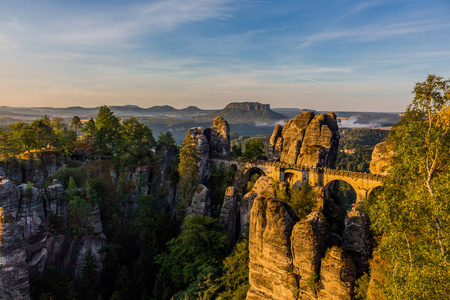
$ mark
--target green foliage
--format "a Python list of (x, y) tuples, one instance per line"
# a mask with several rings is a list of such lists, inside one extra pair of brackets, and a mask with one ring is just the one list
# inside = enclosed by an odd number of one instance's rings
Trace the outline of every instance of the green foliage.
[(85, 255), (84, 260), (84, 264), (82, 268), (82, 276), (81, 283), (82, 289), (83, 299), (90, 300), (96, 300), (98, 297), (98, 276), (97, 267), (98, 269), (96, 257), (93, 252), (89, 246)]
[(221, 284), (223, 285), (224, 291), (220, 293), (217, 299), (228, 300), (242, 300), (246, 299), (247, 292), (250, 286), (248, 279), (249, 273), (249, 259), (248, 240), (244, 239), (243, 241), (237, 244), (232, 254), (225, 259), (223, 265), (223, 274), (220, 280)]
[(235, 171), (231, 169), (226, 171), (224, 168), (219, 168), (212, 173), (209, 184), (210, 192), (211, 204), (212, 208), (211, 209), (213, 217), (219, 217), (220, 212), (223, 201), (225, 194), (225, 192), (228, 187), (233, 185)]
[(331, 189), (331, 197), (343, 212), (347, 212), (351, 210), (354, 203), (356, 203), (356, 193), (351, 185), (344, 181), (334, 181), (332, 185), (328, 188)]
[(293, 210), (299, 218), (300, 220), (305, 218), (309, 214), (311, 213), (313, 208), (315, 204), (315, 198), (311, 188), (307, 185), (303, 185), (300, 189), (294, 189), (296, 188), (290, 190), (290, 198), (288, 203)]
[(58, 179), (65, 188), (69, 188), (69, 182), (72, 178), (75, 184), (75, 186), (81, 187), (83, 186), (86, 179), (86, 177), (84, 173), (81, 168), (71, 168), (64, 166), (62, 168), (58, 169), (54, 176), (51, 177), (49, 181), (51, 182), (54, 179)]
[(242, 149), (243, 148), (237, 145), (233, 145), (231, 149), (231, 156), (234, 157), (241, 157), (243, 154)]
[(170, 147), (176, 146), (176, 142), (171, 132), (169, 131), (168, 131), (164, 133), (160, 133), (158, 136), (157, 146), (158, 150), (160, 148), (166, 149)]
[(187, 206), (191, 202), (194, 191), (197, 186), (199, 182), (199, 178), (197, 160), (196, 148), (194, 144), (194, 140), (189, 132), (186, 134), (186, 138), (181, 147), (180, 154), (180, 162), (178, 166), (178, 171), (180, 176), (180, 180), (179, 184), (181, 192), (181, 198), (183, 206)]
[(152, 130), (148, 127), (138, 122), (135, 118), (131, 118), (123, 121), (120, 127), (119, 131), (120, 138), (115, 138), (115, 140), (119, 140), (120, 143), (117, 147), (118, 156), (119, 156), (121, 160), (129, 160), (128, 164), (129, 163), (137, 163), (152, 155), (152, 149), (155, 147), (156, 143), (153, 136)]
[(356, 282), (355, 289), (354, 287), (355, 298), (361, 300), (366, 300), (367, 298), (367, 291), (369, 286), (370, 278), (369, 274), (368, 273), (364, 273)]
[(196, 280), (197, 276), (206, 267), (219, 268), (225, 255), (226, 246), (228, 241), (227, 234), (223, 230), (222, 225), (215, 219), (198, 215), (191, 215), (186, 217), (183, 225), (181, 234), (176, 238), (171, 240), (168, 244), (169, 248), (169, 252), (158, 256), (157, 261), (171, 276), (173, 284), (179, 289)]
[(119, 136), (120, 122), (119, 118), (115, 116), (112, 110), (107, 106), (101, 106), (97, 115), (95, 126), (94, 138), (94, 142), (100, 151), (107, 153), (114, 153), (119, 144)]
[(254, 139), (249, 142), (245, 144), (245, 150), (243, 154), (243, 157), (247, 159), (262, 159), (264, 155), (265, 151), (264, 150), (264, 143), (259, 140), (255, 139)]
[(69, 202), (69, 222), (75, 234), (80, 237), (82, 236), (86, 236), (91, 225), (90, 223), (90, 216), (92, 212), (90, 203), (81, 197), (77, 195), (73, 195)]
[(381, 235), (379, 250), (388, 263), (383, 275), (389, 279), (384, 281), (382, 291), (386, 299), (446, 299), (450, 291), (450, 269), (448, 265), (448, 257), (450, 242), (448, 231), (450, 224), (450, 205), (448, 198), (450, 183), (450, 154), (448, 150), (450, 146), (449, 82), (430, 74), (424, 82), (417, 83), (414, 89), (414, 99), (401, 122), (392, 130), (389, 139), (393, 143), (396, 154), (388, 177), (385, 181), (383, 189), (376, 200), (371, 202), (367, 207), (375, 233)]
[(261, 174), (257, 173), (256, 173), (251, 176), (250, 175), (250, 180), (247, 182), (246, 189), (247, 192), (251, 190), (254, 186), (256, 182), (259, 178), (260, 176), (261, 178)]
[(317, 293), (320, 288), (320, 280), (319, 276), (315, 273), (314, 274), (307, 278), (307, 282), (306, 282), (309, 289), (315, 294), (317, 294)]

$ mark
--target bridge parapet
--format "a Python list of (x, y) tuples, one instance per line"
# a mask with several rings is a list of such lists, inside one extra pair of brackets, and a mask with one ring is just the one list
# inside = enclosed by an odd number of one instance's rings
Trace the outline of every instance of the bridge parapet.
[(324, 168), (324, 174), (326, 174), (338, 176), (342, 176), (349, 177), (357, 179), (364, 179), (376, 181), (380, 181), (380, 182), (384, 180), (385, 176), (370, 173), (362, 172), (356, 172), (344, 170), (337, 170), (328, 168)]

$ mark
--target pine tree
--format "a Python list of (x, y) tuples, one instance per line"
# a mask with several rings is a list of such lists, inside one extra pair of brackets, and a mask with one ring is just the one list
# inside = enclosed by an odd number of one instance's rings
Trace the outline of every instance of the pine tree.
[(195, 189), (199, 182), (199, 172), (197, 162), (197, 158), (196, 149), (193, 138), (189, 132), (188, 132), (180, 150), (180, 162), (178, 167), (180, 176), (180, 180), (181, 198), (183, 205), (188, 205), (192, 198)]
[(96, 300), (98, 297), (98, 284), (97, 263), (96, 258), (90, 246), (85, 255), (84, 260), (84, 264), (82, 268), (82, 291), (85, 299), (90, 300)]

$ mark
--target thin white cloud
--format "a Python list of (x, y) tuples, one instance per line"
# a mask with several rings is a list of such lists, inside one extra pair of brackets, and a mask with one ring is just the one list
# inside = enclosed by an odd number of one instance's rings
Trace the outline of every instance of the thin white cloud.
[(140, 34), (172, 30), (186, 23), (206, 20), (216, 18), (226, 18), (228, 9), (226, 0), (168, 0), (155, 2), (149, 4), (131, 5), (127, 7), (122, 7), (120, 11), (110, 11), (80, 16), (74, 16), (58, 21), (61, 25), (60, 30), (54, 32), (52, 37), (56, 40), (76, 44), (91, 44), (112, 43), (126, 39)]
[(409, 22), (407, 23), (403, 23), (384, 25), (377, 25), (347, 29), (326, 31), (308, 36), (304, 42), (300, 46), (300, 48), (305, 48), (314, 43), (332, 40), (348, 38), (354, 38), (360, 40), (378, 40), (400, 35), (428, 32), (442, 29), (450, 27), (450, 23), (441, 24), (437, 24), (422, 22)]

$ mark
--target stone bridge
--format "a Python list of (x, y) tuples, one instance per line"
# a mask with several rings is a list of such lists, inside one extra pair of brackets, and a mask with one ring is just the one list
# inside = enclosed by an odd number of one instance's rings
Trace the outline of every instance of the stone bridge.
[(309, 168), (301, 166), (288, 164), (281, 162), (274, 162), (255, 160), (247, 160), (237, 159), (230, 157), (213, 157), (209, 159), (215, 168), (223, 167), (227, 169), (234, 168), (241, 171), (244, 175), (244, 182), (247, 182), (252, 174), (259, 173), (271, 177), (276, 180), (286, 182), (291, 186), (298, 187), (306, 183), (311, 186), (318, 186), (325, 187), (325, 191), (329, 192), (328, 188), (331, 183), (339, 180), (344, 181), (351, 185), (355, 191), (357, 196), (357, 203), (361, 202), (368, 197), (375, 188), (381, 186), (384, 176), (367, 173), (337, 170), (326, 168)]

